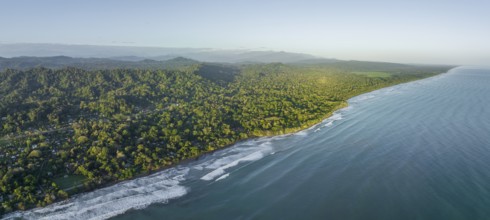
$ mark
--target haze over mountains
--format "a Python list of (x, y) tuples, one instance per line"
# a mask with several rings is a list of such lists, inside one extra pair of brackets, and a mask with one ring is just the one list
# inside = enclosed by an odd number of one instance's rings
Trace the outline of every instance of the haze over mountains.
[(410, 68), (414, 65), (408, 64), (364, 61), (329, 59), (306, 54), (280, 51), (221, 50), (201, 48), (171, 48), (149, 47), (111, 46), (77, 45), (53, 44), (0, 44), (0, 71), (11, 69), (27, 70), (31, 68), (42, 67), (56, 69), (68, 67), (73, 67), (87, 70), (114, 69), (179, 69), (198, 64), (211, 67), (212, 71), (205, 70), (207, 77), (209, 72), (225, 72), (235, 74), (235, 65), (257, 63), (281, 63), (297, 65), (310, 65), (343, 69), (347, 68), (351, 71), (365, 70), (376, 71), (390, 71)]
[(171, 48), (149, 47), (110, 46), (78, 45), (50, 44), (0, 44), (0, 57), (18, 57), (23, 56), (42, 57), (65, 56), (80, 58), (109, 58), (112, 60), (135, 61), (141, 61), (147, 59), (159, 61), (172, 59), (178, 57), (183, 57), (204, 62), (242, 63), (260, 63), (281, 62), (285, 63), (304, 62), (332, 62), (336, 59), (327, 59), (306, 54), (285, 52), (281, 51), (261, 51), (239, 50), (220, 50), (204, 48), (197, 49), (193, 48)]

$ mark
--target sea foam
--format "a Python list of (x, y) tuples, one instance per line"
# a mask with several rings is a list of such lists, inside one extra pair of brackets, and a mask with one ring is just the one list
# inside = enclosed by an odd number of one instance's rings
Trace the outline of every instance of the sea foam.
[(27, 219), (44, 219), (48, 220), (67, 219), (76, 219), (91, 220), (106, 219), (124, 213), (129, 210), (136, 209), (142, 209), (152, 204), (159, 203), (166, 203), (171, 199), (177, 198), (185, 195), (188, 191), (186, 187), (180, 185), (180, 183), (188, 172), (190, 168), (172, 168), (149, 176), (123, 182), (115, 185), (79, 195), (68, 200), (50, 205), (43, 208), (39, 208), (23, 212), (16, 212), (5, 216), (5, 219), (14, 219), (18, 218)]
[(226, 178), (231, 174), (227, 173), (221, 176), (214, 181), (217, 181), (222, 180)]
[(232, 150), (228, 151), (226, 155), (223, 155), (217, 159), (208, 161), (204, 163), (194, 166), (194, 168), (198, 170), (202, 169), (211, 170), (199, 179), (209, 181), (214, 179), (224, 174), (228, 168), (234, 167), (243, 162), (247, 162), (256, 161), (262, 159), (266, 155), (270, 154), (272, 148), (269, 142), (265, 142), (253, 147), (247, 147), (245, 146), (241, 147), (237, 147)]

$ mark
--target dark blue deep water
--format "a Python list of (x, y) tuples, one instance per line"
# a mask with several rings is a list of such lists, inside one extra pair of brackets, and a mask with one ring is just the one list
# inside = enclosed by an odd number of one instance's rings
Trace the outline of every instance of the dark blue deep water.
[(16, 213), (27, 218), (68, 219), (72, 218), (157, 219), (384, 219), (439, 219), (443, 220), (480, 219), (490, 219), (490, 70), (472, 67), (461, 67), (435, 77), (387, 88), (359, 96), (349, 100), (350, 106), (337, 112), (329, 119), (310, 129), (291, 135), (247, 141), (184, 165), (143, 178), (126, 182), (77, 197), (68, 202), (24, 213)]

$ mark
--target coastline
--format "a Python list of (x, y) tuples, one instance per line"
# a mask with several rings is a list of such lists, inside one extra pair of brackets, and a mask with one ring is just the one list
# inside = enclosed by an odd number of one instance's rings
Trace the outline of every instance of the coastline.
[[(455, 67), (450, 69), (445, 72), (426, 77), (389, 85), (382, 87), (362, 92), (362, 93), (354, 95), (350, 97), (346, 100), (342, 101), (323, 117), (319, 119), (314, 119), (309, 121), (300, 127), (293, 128), (289, 128), (287, 132), (280, 131), (275, 133), (271, 131), (265, 135), (261, 135), (249, 137), (244, 139), (240, 139), (233, 143), (210, 151), (205, 152), (200, 155), (182, 160), (175, 164), (160, 168), (151, 173), (159, 172), (164, 170), (170, 168), (185, 164), (189, 162), (198, 160), (202, 157), (213, 153), (233, 146), (239, 143), (257, 139), (262, 138), (268, 138), (284, 136), (292, 135), (299, 132), (309, 129), (319, 124), (333, 116), (334, 113), (350, 106), (348, 101), (356, 97), (364, 95), (375, 91), (414, 82), (421, 80), (429, 79), (435, 77), (448, 73), (451, 70), (460, 66)], [(122, 182), (130, 179), (120, 181)], [(138, 177), (141, 177), (139, 173)], [(145, 174), (141, 176), (146, 176)], [(137, 178), (130, 178), (133, 179)]]
[[(140, 173), (130, 178), (122, 180), (114, 181), (99, 185), (91, 189), (77, 189), (78, 192), (71, 195), (66, 199), (58, 200), (48, 206), (61, 204), (68, 200), (79, 196), (83, 194), (91, 192), (118, 184), (124, 182), (151, 175), (175, 167), (188, 164), (208, 155), (212, 154), (218, 151), (234, 146), (239, 143), (262, 138), (269, 138), (279, 136), (285, 136), (294, 134), (311, 128), (330, 118), (334, 113), (349, 106), (349, 100), (356, 97), (367, 94), (371, 92), (396, 86), (420, 80), (428, 79), (434, 77), (444, 74), (450, 71), (449, 69), (447, 72), (440, 73), (426, 77), (408, 80), (407, 81), (395, 83), (361, 92), (362, 93), (355, 94), (343, 101), (339, 101), (339, 104), (335, 106), (321, 118), (308, 121), (299, 127), (292, 128), (288, 128), (278, 131), (267, 131), (259, 135), (255, 135), (235, 141), (235, 142), (213, 150), (204, 152), (199, 155), (185, 159), (170, 165), (157, 167), (149, 172)], [(34, 207), (23, 211), (39, 209), (47, 206), (45, 206), (37, 208)], [(13, 214), (17, 212), (23, 212), (22, 210), (10, 213), (6, 213), (5, 215)]]
[[(114, 181), (99, 185), (97, 187), (89, 189), (83, 189), (82, 185), (82, 189), (76, 193), (72, 194), (68, 198), (64, 199), (57, 200), (54, 202), (45, 206), (39, 207), (34, 207), (24, 210), (18, 210), (10, 213), (6, 213), (2, 216), (0, 214), (0, 220), (7, 216), (17, 218), (15, 214), (40, 209), (51, 206), (62, 205), (67, 201), (83, 195), (84, 194), (96, 191), (105, 188), (117, 185), (118, 184), (152, 175), (161, 172), (165, 171), (169, 169), (184, 165), (197, 161), (201, 158), (214, 153), (234, 146), (237, 144), (248, 141), (255, 140), (261, 138), (270, 138), (282, 136), (288, 136), (302, 131), (307, 130), (319, 124), (328, 119), (337, 111), (348, 107), (348, 101), (343, 101), (338, 105), (336, 106), (323, 117), (321, 119), (308, 121), (306, 125), (299, 127), (293, 128), (289, 128), (293, 130), (286, 133), (284, 131), (280, 131), (274, 134), (260, 135), (249, 137), (242, 139), (238, 140), (231, 144), (209, 151), (204, 152), (200, 155), (182, 160), (174, 164), (165, 166), (159, 167), (146, 173), (141, 173), (127, 179)], [(349, 98), (349, 99), (354, 97), (368, 93), (380, 89), (375, 89)], [(387, 88), (392, 86), (382, 87), (383, 88)]]
[[(292, 135), (299, 132), (309, 129), (321, 123), (331, 117), (335, 112), (344, 108), (348, 107), (347, 101), (342, 101), (339, 105), (333, 108), (332, 110), (319, 120), (310, 120), (307, 125), (300, 126), (302, 127), (289, 128), (293, 130), (285, 133), (281, 131), (277, 133), (258, 136), (246, 137), (248, 138), (238, 140), (235, 142), (213, 150), (204, 152), (200, 155), (184, 159), (174, 164), (165, 166), (159, 167), (147, 173), (141, 173), (127, 179), (112, 182), (100, 185), (98, 187), (91, 189), (72, 194), (68, 199), (59, 200), (51, 204), (59, 203), (84, 193), (92, 192), (99, 189), (112, 186), (127, 181), (133, 180), (150, 175), (167, 170), (168, 169), (187, 164), (198, 160), (202, 157), (215, 153), (215, 152), (229, 148), (239, 143), (257, 139), (260, 138), (270, 138), (279, 136), (283, 136)], [(361, 94), (365, 94), (376, 90), (378, 89)], [(387, 88), (386, 86), (382, 88)]]

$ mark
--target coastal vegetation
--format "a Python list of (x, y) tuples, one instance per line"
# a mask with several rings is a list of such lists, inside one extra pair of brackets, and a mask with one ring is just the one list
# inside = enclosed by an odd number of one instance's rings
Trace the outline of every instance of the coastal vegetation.
[(230, 145), (240, 140), (256, 137), (289, 133), (306, 128), (323, 120), (334, 111), (346, 105), (346, 100), (356, 95), (391, 85), (431, 76), (447, 71), (450, 67), (438, 66), (415, 66), (362, 62), (341, 62), (330, 64), (302, 64), (290, 65), (278, 63), (264, 64), (230, 65), (193, 62), (179, 59), (180, 65), (165, 64), (173, 68), (106, 68), (86, 68), (78, 67), (7, 69), (0, 73), (0, 193), (0, 214), (50, 204), (74, 194), (153, 172)]

